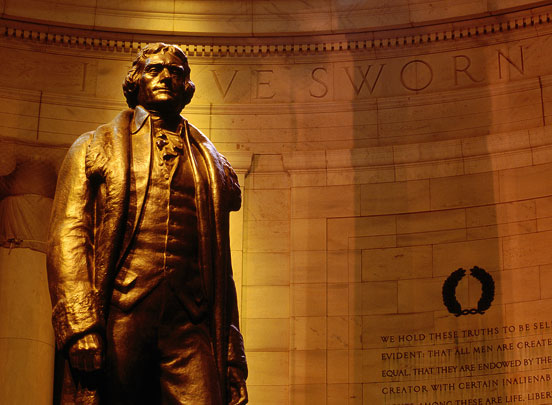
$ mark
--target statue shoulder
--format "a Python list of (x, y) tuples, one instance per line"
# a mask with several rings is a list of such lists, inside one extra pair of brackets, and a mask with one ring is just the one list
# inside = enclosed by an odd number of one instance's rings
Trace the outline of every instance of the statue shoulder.
[(63, 166), (73, 166), (76, 164), (83, 163), (89, 146), (94, 135), (94, 131), (89, 131), (79, 136), (73, 143), (70, 147), (64, 159)]
[(96, 142), (112, 142), (115, 134), (128, 134), (130, 130), (131, 123), (134, 115), (134, 109), (126, 109), (117, 114), (113, 119), (113, 120), (107, 123), (99, 125), (96, 130), (92, 131)]
[(69, 150), (69, 151), (78, 150), (85, 148), (90, 144), (91, 140), (93, 137), (95, 131), (89, 131), (82, 134), (74, 141)]
[(242, 200), (240, 184), (236, 173), (229, 162), (223, 154), (217, 152), (219, 158), (221, 162), (224, 169), (225, 182), (229, 191), (229, 211), (237, 211), (240, 209)]
[(128, 154), (130, 127), (134, 113), (134, 109), (128, 109), (119, 113), (111, 122), (98, 126), (92, 134), (87, 150), (86, 159), (86, 171), (88, 176), (97, 175), (104, 177), (115, 167), (120, 165), (124, 166), (128, 163), (126, 158)]
[(187, 124), (192, 138), (202, 146), (202, 148), (207, 150), (212, 159), (216, 161), (216, 166), (220, 168), (221, 173), (227, 194), (228, 208), (231, 211), (236, 211), (240, 209), (241, 205), (241, 191), (237, 175), (229, 162), (224, 155), (219, 152), (211, 141), (197, 128), (188, 122)]
[(196, 141), (203, 143), (207, 143), (211, 145), (214, 149), (214, 146), (208, 137), (200, 130), (195, 126), (188, 121), (186, 119), (186, 124), (189, 128), (190, 134)]

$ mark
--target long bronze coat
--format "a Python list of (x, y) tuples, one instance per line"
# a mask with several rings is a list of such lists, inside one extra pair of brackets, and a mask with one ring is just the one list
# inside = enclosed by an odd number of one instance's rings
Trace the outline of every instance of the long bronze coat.
[[(60, 170), (49, 233), (47, 262), (49, 285), (53, 308), (53, 322), (58, 350), (64, 351), (77, 339), (90, 332), (104, 330), (115, 278), (125, 252), (136, 229), (149, 178), (136, 178), (132, 165), (151, 165), (151, 123), (147, 111), (140, 106), (121, 112), (113, 121), (79, 137), (71, 147)], [(241, 194), (236, 175), (227, 161), (204, 135), (182, 118), (189, 135), (198, 147), (207, 167), (207, 185), (200, 180), (197, 165), (193, 165), (195, 179), (200, 249), (199, 256), (202, 277), (210, 308), (212, 338), (223, 398), (227, 397), (226, 388), (227, 365), (239, 367), (247, 373), (242, 337), (239, 331), (236, 293), (232, 275), (229, 241), (229, 212), (240, 208)]]

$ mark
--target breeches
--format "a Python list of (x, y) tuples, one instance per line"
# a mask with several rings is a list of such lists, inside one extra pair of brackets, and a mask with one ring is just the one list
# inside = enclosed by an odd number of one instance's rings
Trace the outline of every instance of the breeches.
[(164, 280), (142, 301), (135, 306), (130, 312), (126, 313), (111, 305), (108, 319), (106, 343), (106, 384), (107, 404), (145, 404), (152, 405), (156, 404), (221, 405), (221, 395), (216, 366), (207, 321), (195, 324), (190, 321), (186, 311)]

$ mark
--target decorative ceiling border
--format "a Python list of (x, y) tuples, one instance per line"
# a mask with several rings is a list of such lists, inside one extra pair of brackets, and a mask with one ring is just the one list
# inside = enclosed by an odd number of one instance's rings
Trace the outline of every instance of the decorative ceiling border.
[(160, 41), (178, 43), (189, 56), (219, 57), (228, 56), (247, 56), (311, 54), (346, 51), (363, 51), (406, 48), (435, 43), (443, 43), (465, 39), (482, 39), (487, 36), (502, 35), (547, 26), (552, 22), (552, 5), (502, 15), (459, 21), (452, 23), (423, 26), (395, 30), (358, 33), (291, 37), (215, 37), (211, 38), (158, 35), (140, 35), (101, 31), (90, 31), (0, 18), (0, 37), (26, 41), (34, 43), (74, 48), (115, 52), (136, 52), (149, 42)]

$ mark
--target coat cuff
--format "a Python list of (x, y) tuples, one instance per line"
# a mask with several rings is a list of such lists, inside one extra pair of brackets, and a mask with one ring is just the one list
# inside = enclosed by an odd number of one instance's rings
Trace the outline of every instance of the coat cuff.
[(99, 304), (100, 302), (97, 292), (86, 292), (88, 293), (72, 295), (66, 299), (59, 300), (53, 309), (52, 319), (56, 340), (56, 345), (59, 351), (66, 349), (67, 345), (82, 336), (96, 330), (102, 330), (104, 325), (103, 311)]
[(241, 369), (244, 374), (244, 378), (247, 378), (248, 373), (248, 369), (245, 354), (243, 340), (242, 336), (239, 330), (233, 325), (231, 325), (229, 335), (228, 358), (227, 363), (228, 367), (236, 367)]

